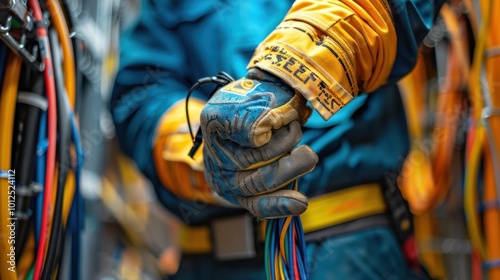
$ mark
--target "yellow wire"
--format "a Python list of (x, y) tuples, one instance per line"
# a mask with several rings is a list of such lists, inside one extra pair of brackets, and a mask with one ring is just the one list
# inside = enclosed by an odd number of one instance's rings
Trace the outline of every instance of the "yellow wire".
[[(52, 17), (52, 21), (57, 32), (63, 55), (63, 64), (65, 87), (69, 102), (71, 107), (74, 108), (76, 100), (76, 82), (75, 65), (73, 47), (65, 17), (59, 2), (55, 0), (47, 0), (47, 7)], [(71, 204), (72, 203), (75, 189), (74, 182), (74, 178), (71, 171), (68, 175), (68, 179), (65, 185), (66, 191), (64, 196), (63, 219), (64, 224), (66, 224)]]
[(278, 252), (275, 252), (274, 257), (275, 258), (274, 265), (274, 271), (275, 275), (280, 275), (278, 262), (280, 261), (278, 256), (279, 256)]
[(64, 226), (66, 226), (71, 208), (72, 205), (75, 192), (75, 178), (74, 173), (71, 169), (68, 173), (67, 178), (65, 184), (65, 190), (63, 202), (63, 215), (62, 219), (63, 219)]
[(280, 279), (286, 280), (283, 269), (282, 261), (278, 256), (279, 256), (277, 253), (278, 268), (279, 273), (280, 277)]
[(483, 106), (480, 75), (484, 60), (484, 55), (487, 37), (489, 30), (491, 17), (492, 1), (490, 0), (487, 4), (483, 17), (479, 34), (476, 39), (476, 43), (474, 57), (469, 80), (469, 92), (471, 96), (474, 116), (477, 126), (470, 153), (469, 159), (466, 168), (466, 172), (464, 196), (464, 210), (467, 216), (467, 225), (472, 244), (479, 253), (483, 260), (487, 257), (486, 250), (484, 241), (481, 237), (481, 231), (477, 214), (475, 189), (477, 181), (479, 162), (481, 158), (481, 154), (485, 140), (485, 132), (484, 127), (481, 122), (481, 113)]
[(28, 274), (30, 269), (34, 263), (35, 259), (35, 240), (34, 233), (35, 232), (31, 231), (28, 237), (27, 242), (24, 249), (22, 254), (22, 258), (18, 260), (18, 279), (26, 279), (26, 275)]
[(63, 12), (58, 1), (54, 0), (47, 0), (47, 7), (52, 17), (52, 21), (57, 32), (62, 49), (63, 55), (63, 65), (65, 77), (65, 86), (70, 104), (74, 109), (75, 105), (76, 85), (75, 63), (73, 53), (73, 48), (68, 28), (66, 24), (65, 17)]
[(484, 242), (481, 237), (481, 232), (477, 212), (477, 199), (476, 191), (478, 171), (481, 158), (481, 151), (483, 150), (482, 143), (484, 143), (485, 137), (485, 132), (482, 127), (478, 127), (475, 133), (475, 137), (467, 163), (465, 180), (464, 197), (464, 209), (466, 216), (467, 225), (472, 245), (479, 253), (482, 259), (484, 259), (486, 255), (486, 250)]
[[(52, 233), (53, 224), (54, 220), (55, 208), (53, 207), (49, 207), (47, 222), (47, 231), (46, 236), (47, 240), (50, 240), (50, 237)], [(50, 205), (55, 205), (56, 198), (58, 187), (58, 180), (53, 180), (52, 194), (51, 199)], [(57, 163), (55, 164), (54, 173), (54, 178), (58, 178), (58, 172), (59, 168)], [(44, 257), (44, 263), (45, 261), (46, 256), (47, 258), (48, 246), (45, 246)]]
[(285, 247), (285, 237), (292, 219), (292, 216), (288, 216), (285, 220), (282, 231), (281, 230), (280, 237), (280, 249), (281, 255), (285, 261), (286, 263), (287, 261)]
[[(8, 61), (1, 94), (0, 109), (0, 170), (7, 170), (11, 169), (11, 161), (13, 126), (18, 88), (19, 77), (21, 68), (21, 58), (11, 53)], [(0, 261), (2, 269), (0, 271), (0, 278), (3, 280), (17, 280), (17, 271), (10, 271), (7, 269), (10, 258), (7, 253), (12, 245), (8, 243), (8, 238), (10, 231), (6, 224), (10, 218), (8, 206), (8, 195), (9, 183), (7, 179), (0, 179), (0, 244)]]

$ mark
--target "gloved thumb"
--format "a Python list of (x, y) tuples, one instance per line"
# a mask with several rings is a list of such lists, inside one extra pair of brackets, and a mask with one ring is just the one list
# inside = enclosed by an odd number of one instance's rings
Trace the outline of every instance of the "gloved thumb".
[(269, 219), (280, 218), (290, 216), (297, 216), (303, 213), (307, 209), (308, 201), (306, 196), (298, 191), (289, 189), (281, 189), (276, 191), (256, 196), (246, 197), (239, 197), (237, 198), (240, 205), (247, 209), (251, 214), (259, 219)]

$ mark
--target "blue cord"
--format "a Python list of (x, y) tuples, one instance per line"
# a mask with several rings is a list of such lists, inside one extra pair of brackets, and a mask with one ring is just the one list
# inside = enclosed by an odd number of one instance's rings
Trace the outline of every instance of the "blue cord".
[(292, 279), (294, 278), (290, 278), (288, 269), (286, 268), (291, 266), (289, 265), (293, 262), (288, 261), (288, 265), (286, 264), (285, 263), (284, 259), (281, 259), (282, 265), (285, 268), (283, 269), (284, 273), (285, 279)]
[(44, 183), (45, 177), (46, 154), (47, 146), (46, 132), (47, 120), (47, 116), (46, 112), (42, 112), (40, 119), (39, 129), (37, 150), (36, 157), (36, 182), (40, 185), (41, 189), (40, 193), (38, 193), (35, 199), (35, 206), (36, 212), (34, 216), (35, 218), (35, 233), (36, 247), (38, 246), (40, 239), (39, 241), (41, 227), (43, 204)]
[(306, 262), (306, 245), (303, 232), (304, 232), (303, 229), (301, 221), (299, 217), (294, 217), (295, 222), (295, 226), (297, 233), (297, 239), (296, 243), (298, 247), (297, 254), (297, 260), (299, 264), (299, 271), (301, 279), (308, 279), (308, 270)]
[(300, 276), (300, 279), (308, 279), (307, 269), (305, 264), (301, 261), (305, 255), (304, 255), (299, 251), (297, 251), (297, 259), (299, 260), (298, 263), (298, 268)]

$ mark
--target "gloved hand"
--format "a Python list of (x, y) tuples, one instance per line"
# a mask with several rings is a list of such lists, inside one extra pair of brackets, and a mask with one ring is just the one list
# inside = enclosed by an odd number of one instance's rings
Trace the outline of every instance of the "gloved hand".
[(299, 177), (313, 170), (318, 160), (317, 155), (306, 145), (295, 147), (302, 137), (301, 126), (309, 117), (311, 110), (302, 96), (275, 77), (257, 69), (252, 69), (246, 77), (230, 83), (216, 92), (203, 109), (201, 115), (201, 127), (205, 143), (203, 151), (204, 156), (205, 174), (208, 183), (217, 194), (232, 203), (241, 205), (257, 218), (277, 218), (292, 215), (299, 215), (307, 209), (307, 198), (298, 191), (283, 188)]

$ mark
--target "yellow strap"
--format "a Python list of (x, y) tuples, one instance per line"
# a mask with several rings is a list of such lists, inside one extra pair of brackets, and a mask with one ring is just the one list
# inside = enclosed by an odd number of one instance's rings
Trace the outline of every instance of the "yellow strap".
[(182, 249), (183, 253), (193, 254), (208, 253), (212, 251), (212, 246), (210, 232), (209, 227), (201, 226), (197, 227), (193, 227), (183, 226), (180, 233), (180, 245)]
[(306, 233), (325, 228), (370, 215), (379, 214), (385, 212), (386, 207), (379, 184), (367, 184), (331, 193), (310, 199), (307, 210), (301, 216), (302, 225)]
[[(308, 208), (305, 213), (300, 216), (305, 233), (307, 233), (371, 215), (385, 213), (386, 207), (381, 190), (380, 184), (366, 184), (316, 197), (309, 200)], [(209, 253), (212, 251), (212, 246), (210, 232), (209, 228), (205, 226), (193, 227), (184, 226), (181, 230), (180, 245), (184, 253), (190, 253), (194, 254)], [(264, 227), (261, 227), (259, 232), (264, 233)], [(260, 234), (261, 240), (264, 240), (264, 234)]]

